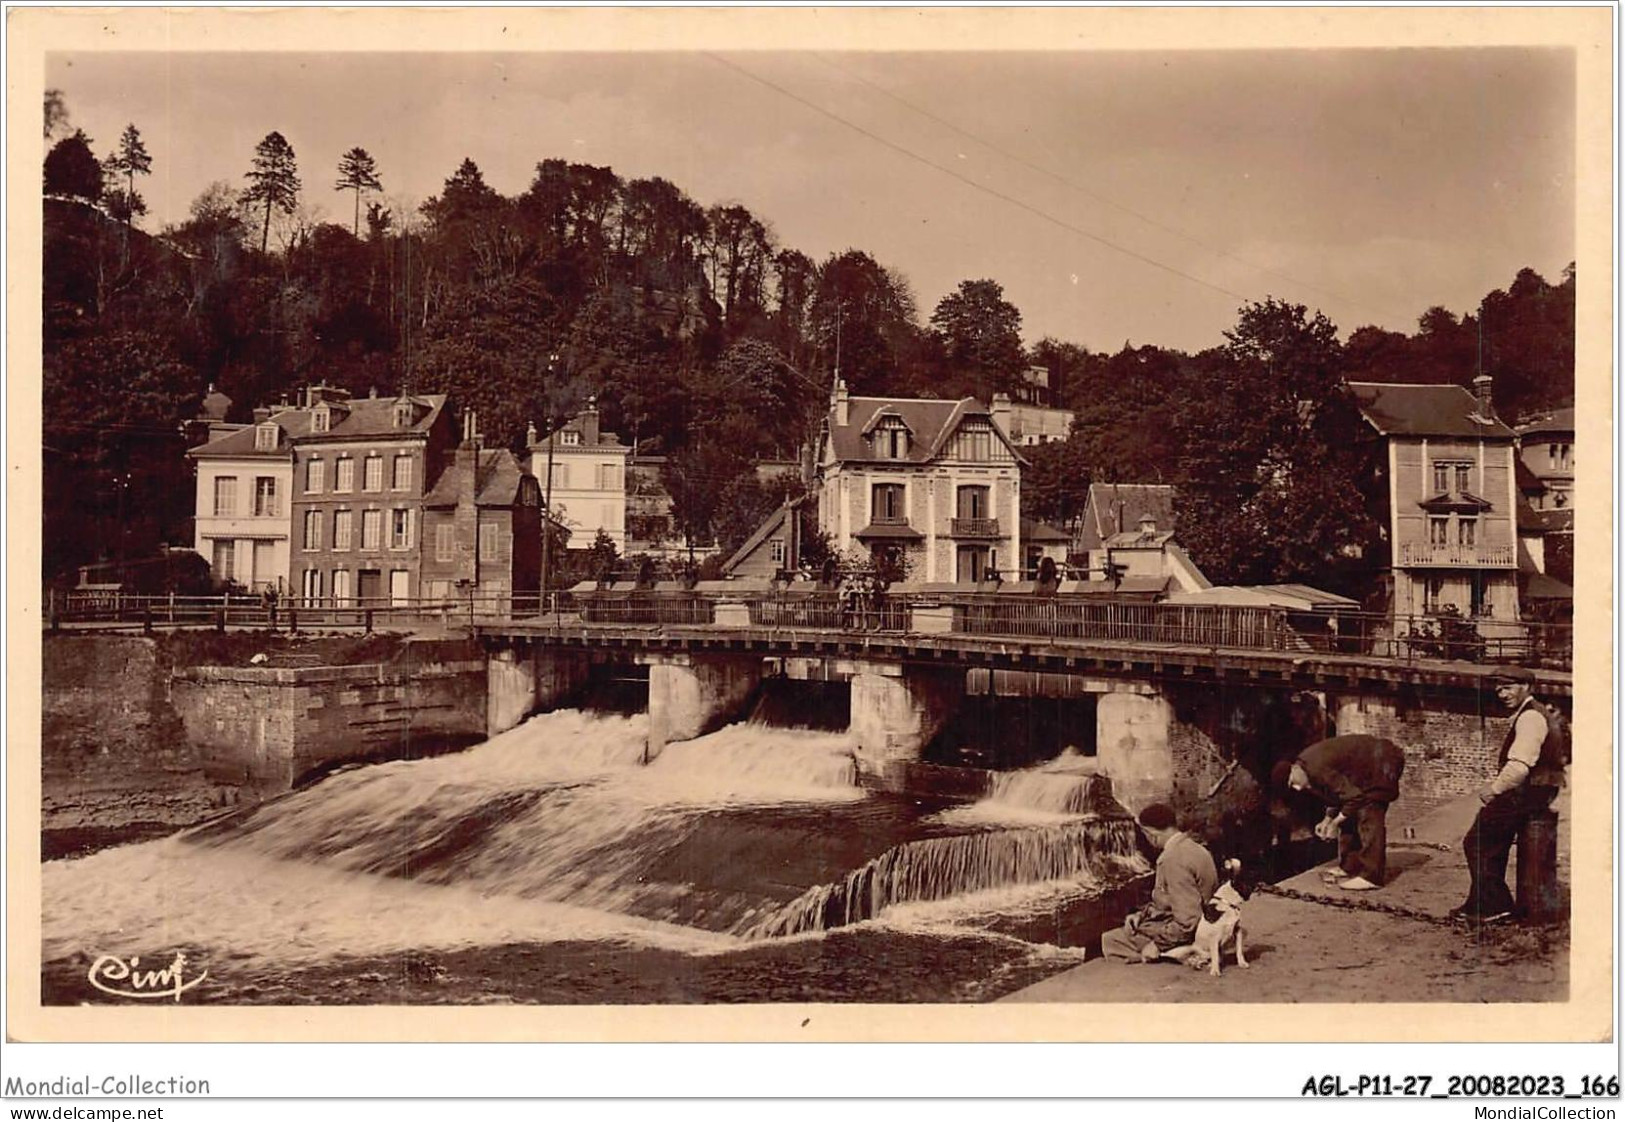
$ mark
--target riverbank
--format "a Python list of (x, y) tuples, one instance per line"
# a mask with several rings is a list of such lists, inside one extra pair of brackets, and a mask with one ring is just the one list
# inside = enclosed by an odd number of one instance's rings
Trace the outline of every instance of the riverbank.
[[(1318, 867), (1283, 881), (1280, 886), (1310, 899), (1255, 893), (1244, 909), (1248, 970), (1228, 960), (1220, 978), (1170, 961), (1147, 966), (1122, 964), (1096, 957), (1003, 998), (1008, 1001), (1097, 1003), (1528, 1002), (1565, 1001), (1569, 994), (1569, 927), (1567, 922), (1541, 927), (1504, 924), (1476, 930), (1444, 921), (1448, 912), (1465, 898), (1469, 879), (1459, 844), (1478, 809), (1476, 796), (1451, 801), (1409, 822), (1398, 813), (1389, 839), (1390, 883), (1380, 891), (1361, 895), (1359, 904), (1392, 904), (1428, 918), (1413, 918), (1360, 907), (1340, 907), (1351, 895), (1321, 884)], [(1569, 800), (1566, 790), (1559, 800), (1558, 876), (1567, 902), (1571, 858)], [(1408, 824), (1416, 836), (1404, 836)]]

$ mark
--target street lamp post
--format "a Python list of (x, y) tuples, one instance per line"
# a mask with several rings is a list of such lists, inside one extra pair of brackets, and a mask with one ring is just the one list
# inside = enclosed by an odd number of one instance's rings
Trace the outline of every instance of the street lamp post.
[(547, 439), (546, 480), (544, 490), (543, 537), (543, 546), (541, 570), (541, 589), (542, 601), (540, 606), (544, 615), (546, 613), (550, 574), (550, 562), (553, 519), (551, 504), (551, 487), (553, 479), (553, 453), (555, 440), (554, 429), (551, 418), (548, 418), (549, 429)]
[[(559, 418), (550, 404), (544, 419), (548, 430), (547, 436), (546, 478), (544, 483), (543, 544), (541, 571), (541, 602), (539, 606), (542, 616), (546, 615), (548, 605), (551, 559), (551, 546), (554, 523), (551, 501), (554, 465), (554, 451)], [(560, 358), (559, 352), (555, 351), (548, 355), (547, 364), (548, 384), (551, 391), (555, 379)]]

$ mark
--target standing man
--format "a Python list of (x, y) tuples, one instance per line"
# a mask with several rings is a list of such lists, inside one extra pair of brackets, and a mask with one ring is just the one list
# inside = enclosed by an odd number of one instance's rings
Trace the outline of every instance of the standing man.
[(1276, 791), (1286, 788), (1310, 792), (1328, 806), (1324, 819), (1315, 828), (1316, 836), (1326, 840), (1338, 837), (1340, 876), (1335, 880), (1339, 888), (1349, 891), (1369, 891), (1380, 887), (1386, 879), (1386, 809), (1399, 795), (1399, 783), (1404, 767), (1404, 751), (1392, 741), (1362, 733), (1324, 739), (1304, 749), (1295, 760), (1277, 762), (1271, 775)]
[(1153, 803), (1142, 809), (1137, 822), (1153, 846), (1159, 851), (1151, 900), (1145, 907), (1127, 917), (1122, 928), (1104, 933), (1101, 942), (1104, 956), (1129, 963), (1155, 961), (1166, 951), (1192, 942), (1206, 902), (1219, 886), (1214, 862), (1208, 850), (1194, 839), (1177, 829), (1175, 811), (1165, 804)]
[(1505, 880), (1509, 851), (1530, 817), (1547, 809), (1563, 785), (1568, 752), (1566, 731), (1554, 712), (1533, 697), (1533, 672), (1515, 666), (1491, 676), (1489, 681), (1502, 704), (1512, 711), (1512, 718), (1499, 754), (1497, 775), (1478, 792), (1481, 807), (1462, 844), (1471, 881), (1467, 901), (1450, 915), (1484, 923), (1505, 918), (1514, 911), (1514, 900)]

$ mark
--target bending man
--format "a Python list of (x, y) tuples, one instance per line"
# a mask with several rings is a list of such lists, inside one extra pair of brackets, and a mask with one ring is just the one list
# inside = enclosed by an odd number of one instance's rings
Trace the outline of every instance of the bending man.
[(1271, 776), (1278, 791), (1284, 787), (1309, 792), (1328, 806), (1324, 819), (1314, 828), (1318, 838), (1339, 840), (1339, 888), (1350, 891), (1364, 891), (1381, 887), (1386, 878), (1386, 812), (1389, 804), (1398, 798), (1400, 778), (1404, 768), (1404, 751), (1390, 740), (1367, 735), (1357, 734), (1330, 738), (1308, 746), (1294, 760), (1278, 762)]

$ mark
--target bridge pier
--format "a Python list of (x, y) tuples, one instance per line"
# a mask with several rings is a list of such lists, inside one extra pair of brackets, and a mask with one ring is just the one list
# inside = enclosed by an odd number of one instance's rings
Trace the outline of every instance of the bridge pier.
[(487, 659), (487, 736), (494, 736), (513, 728), (533, 714), (552, 710), (569, 701), (588, 681), (592, 660), (586, 652), (544, 649), (523, 643), (490, 652)]
[(541, 660), (530, 650), (515, 646), (490, 653), (487, 659), (487, 681), (486, 730), (488, 736), (494, 736), (514, 728), (537, 708), (538, 680)]
[(1168, 700), (1152, 689), (1124, 684), (1098, 696), (1097, 707), (1097, 759), (1100, 771), (1111, 779), (1115, 797), (1131, 810), (1137, 811), (1148, 803), (1171, 800), (1174, 790), (1174, 761), (1170, 733), (1175, 714)]
[(920, 760), (926, 748), (957, 708), (963, 693), (963, 675), (943, 674), (881, 662), (856, 663), (850, 682), (850, 733), (857, 742), (857, 758), (860, 774), (891, 786), (900, 786), (904, 765)]
[(736, 715), (757, 687), (763, 674), (760, 656), (717, 656), (679, 653), (653, 657), (649, 661), (649, 747), (652, 756), (667, 743), (692, 739), (712, 730)]

